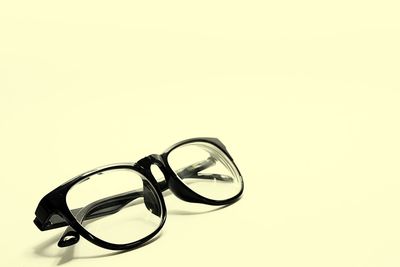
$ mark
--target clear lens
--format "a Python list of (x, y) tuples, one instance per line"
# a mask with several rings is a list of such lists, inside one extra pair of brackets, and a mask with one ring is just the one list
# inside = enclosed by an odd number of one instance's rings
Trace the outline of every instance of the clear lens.
[(242, 178), (234, 164), (227, 156), (224, 152), (214, 145), (204, 142), (193, 142), (178, 147), (171, 151), (168, 157), (168, 162), (172, 169), (183, 182), (191, 189), (195, 192), (204, 197), (215, 200), (223, 200), (228, 199), (238, 194), (241, 190), (243, 185)]
[(85, 229), (98, 238), (104, 241), (115, 244), (127, 244), (141, 239), (152, 233), (158, 228), (162, 221), (162, 209), (160, 200), (156, 194), (152, 185), (139, 173), (127, 168), (117, 168), (93, 174), (71, 188), (67, 195), (67, 204), (72, 213)]

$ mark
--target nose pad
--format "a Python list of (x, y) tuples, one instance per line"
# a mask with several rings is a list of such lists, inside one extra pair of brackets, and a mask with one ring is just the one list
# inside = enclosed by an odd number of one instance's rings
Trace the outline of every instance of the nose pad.
[(152, 188), (149, 182), (147, 181), (143, 181), (143, 196), (145, 205), (147, 209), (155, 215), (159, 217), (161, 217), (161, 206), (160, 202), (155, 194), (151, 188)]

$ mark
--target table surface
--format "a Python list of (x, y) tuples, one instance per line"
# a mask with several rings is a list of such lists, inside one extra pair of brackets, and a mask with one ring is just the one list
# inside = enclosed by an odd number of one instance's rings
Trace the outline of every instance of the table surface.
[[(0, 196), (2, 203), (1, 238), (2, 262), (9, 266), (117, 266), (121, 265), (228, 266), (399, 266), (400, 232), (399, 206), (400, 202), (400, 124), (400, 22), (398, 1), (336, 1), (332, 3), (305, 0), (271, 3), (264, 1), (162, 1), (141, 3), (85, 1), (56, 2), (52, 1), (9, 1), (0, 4), (0, 98), (2, 183)], [(55, 244), (63, 229), (41, 232), (32, 223), (35, 207), (42, 196), (71, 177), (101, 165), (117, 162), (132, 162), (152, 153), (159, 153), (178, 140), (199, 136), (216, 136), (224, 142), (243, 174), (245, 185), (244, 196), (234, 205), (218, 210), (202, 205), (185, 203), (172, 196), (166, 197), (168, 212), (167, 223), (154, 241), (136, 250), (119, 253), (98, 248), (83, 240), (73, 247), (61, 249)]]

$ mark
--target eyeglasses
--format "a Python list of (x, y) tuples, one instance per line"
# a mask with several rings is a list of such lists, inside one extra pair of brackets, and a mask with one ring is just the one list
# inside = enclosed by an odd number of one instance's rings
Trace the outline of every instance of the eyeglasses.
[[(58, 243), (59, 248), (73, 245), (78, 242), (81, 236), (94, 244), (107, 249), (116, 250), (132, 249), (145, 243), (155, 236), (161, 229), (166, 219), (166, 209), (162, 192), (169, 189), (179, 198), (185, 201), (210, 205), (225, 205), (230, 204), (238, 200), (243, 191), (243, 182), (242, 177), (238, 169), (223, 143), (215, 138), (194, 138), (179, 142), (171, 147), (161, 154), (153, 154), (142, 159), (135, 163), (114, 164), (92, 170), (75, 177), (58, 187), (43, 197), (39, 203), (35, 213), (34, 223), (42, 231), (67, 226)], [(151, 170), (154, 165), (158, 167), (163, 175), (162, 179), (157, 180)]]

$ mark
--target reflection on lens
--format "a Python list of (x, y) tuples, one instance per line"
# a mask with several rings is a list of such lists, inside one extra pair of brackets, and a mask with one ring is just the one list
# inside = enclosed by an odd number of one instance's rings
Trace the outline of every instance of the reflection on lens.
[(104, 241), (115, 244), (127, 244), (141, 239), (153, 233), (159, 226), (162, 220), (162, 210), (160, 200), (156, 194), (152, 185), (140, 174), (130, 169), (124, 168), (117, 168), (93, 174), (71, 188), (67, 195), (67, 204), (72, 213), (85, 229), (98, 238)]
[(195, 142), (180, 146), (172, 150), (168, 156), (168, 163), (180, 179), (192, 190), (202, 196), (214, 200), (225, 200), (235, 196), (240, 192), (243, 186), (242, 178), (234, 164), (227, 156), (224, 152), (214, 145), (204, 142)]

